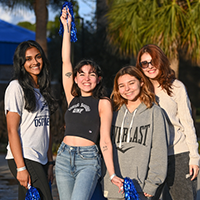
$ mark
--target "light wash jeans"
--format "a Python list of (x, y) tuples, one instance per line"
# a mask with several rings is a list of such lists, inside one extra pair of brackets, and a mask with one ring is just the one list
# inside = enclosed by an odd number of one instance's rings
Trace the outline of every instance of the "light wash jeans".
[(90, 200), (95, 189), (98, 180), (101, 175), (101, 159), (97, 145), (89, 146), (83, 146), (79, 147), (69, 146), (62, 142), (58, 150), (55, 167), (56, 181), (58, 189), (60, 200)]

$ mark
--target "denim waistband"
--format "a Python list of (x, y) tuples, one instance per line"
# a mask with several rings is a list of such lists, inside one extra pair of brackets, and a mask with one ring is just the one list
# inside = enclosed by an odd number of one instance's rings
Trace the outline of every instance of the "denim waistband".
[(93, 151), (97, 153), (99, 153), (99, 149), (98, 149), (97, 145), (87, 146), (72, 146), (68, 145), (63, 142), (62, 142), (60, 146), (61, 149), (65, 149), (65, 150), (77, 152), (88, 151)]

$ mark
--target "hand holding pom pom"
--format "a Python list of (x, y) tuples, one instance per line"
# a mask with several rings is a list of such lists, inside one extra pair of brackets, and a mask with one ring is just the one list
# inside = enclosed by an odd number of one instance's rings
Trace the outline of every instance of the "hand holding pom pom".
[(132, 180), (130, 178), (126, 177), (124, 180), (123, 188), (124, 190), (125, 196), (125, 200), (139, 200), (139, 196), (134, 185)]
[[(70, 31), (71, 38), (71, 42), (75, 42), (77, 41), (77, 37), (76, 35), (77, 31), (75, 26), (73, 10), (72, 3), (70, 2), (65, 2), (62, 7), (60, 15), (60, 25), (59, 34), (62, 35), (63, 35), (63, 24), (66, 25), (63, 23), (66, 23), (68, 31), (69, 33), (69, 24), (71, 24), (71, 33)], [(63, 20), (66, 19), (66, 21)]]

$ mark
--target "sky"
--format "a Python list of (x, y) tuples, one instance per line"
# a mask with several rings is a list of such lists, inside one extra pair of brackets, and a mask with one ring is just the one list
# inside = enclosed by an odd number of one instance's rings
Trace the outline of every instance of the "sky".
[[(27, 9), (23, 9), (14, 11), (11, 12), (11, 11), (5, 9), (5, 7), (0, 6), (0, 19), (13, 24), (17, 24), (18, 22), (27, 21), (31, 22), (33, 25), (35, 22), (35, 17), (34, 12)], [(90, 22), (90, 17), (88, 16), (86, 16), (90, 13), (95, 11), (95, 3), (90, 3), (92, 6), (92, 8), (85, 3), (84, 1), (80, 0), (78, 0), (79, 6), (79, 14), (81, 18), (82, 16), (85, 20), (89, 20)], [(60, 13), (56, 13), (52, 12), (49, 8), (49, 21), (54, 21), (55, 14), (56, 15)]]

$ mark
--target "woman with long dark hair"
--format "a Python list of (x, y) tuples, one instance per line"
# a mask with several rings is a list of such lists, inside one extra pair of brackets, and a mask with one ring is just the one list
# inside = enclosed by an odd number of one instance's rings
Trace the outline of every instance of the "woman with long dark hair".
[(49, 181), (53, 182), (53, 162), (51, 145), (50, 126), (50, 113), (54, 112), (56, 108), (57, 102), (51, 94), (50, 84), (49, 63), (42, 48), (37, 42), (28, 40), (19, 44), (14, 54), (14, 60), (13, 64), (14, 68), (14, 77), (8, 86), (5, 93), (5, 111), (7, 123), (8, 137), (9, 141), (6, 158), (10, 169), (12, 173), (19, 183), (18, 199), (20, 200), (24, 199), (28, 188), (28, 184), (38, 189), (41, 199), (51, 200), (52, 197), (49, 186)]
[(56, 177), (60, 200), (90, 200), (96, 186), (97, 182), (101, 175), (101, 165), (100, 148), (110, 175), (110, 181), (115, 184), (120, 188), (123, 184), (123, 180), (116, 176), (113, 163), (112, 146), (110, 136), (110, 132), (112, 116), (112, 108), (110, 100), (106, 97), (104, 88), (102, 83), (103, 79), (101, 68), (94, 62), (90, 60), (82, 60), (73, 70), (70, 57), (71, 46), (70, 42), (71, 22), (71, 15), (69, 10), (64, 8), (62, 11), (61, 21), (64, 27), (63, 41), (62, 46), (62, 55), (63, 67), (62, 71), (63, 77), (63, 85), (68, 105), (68, 108), (65, 114), (65, 122), (66, 126), (64, 138), (58, 150), (55, 169)]

